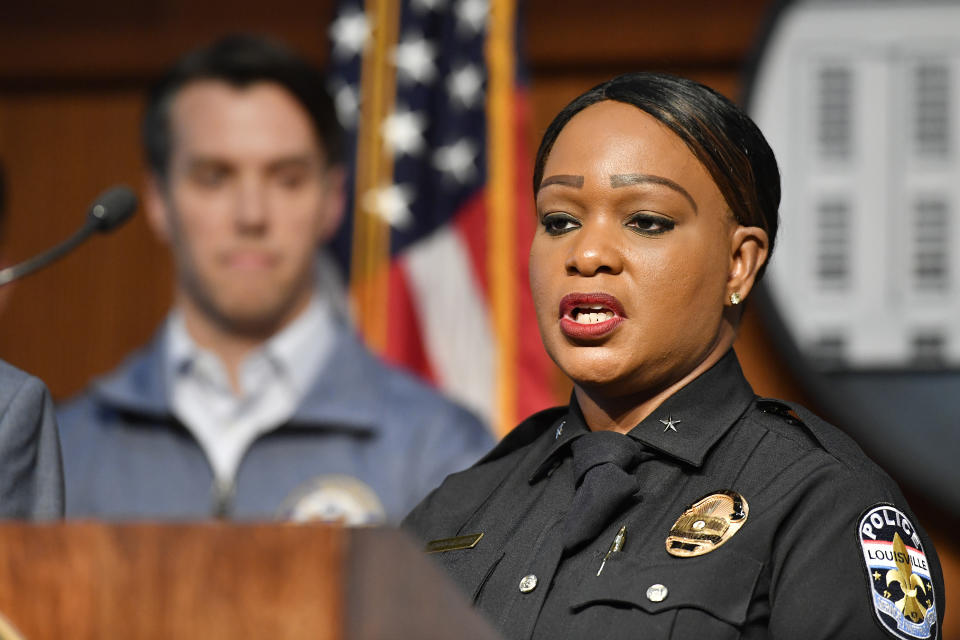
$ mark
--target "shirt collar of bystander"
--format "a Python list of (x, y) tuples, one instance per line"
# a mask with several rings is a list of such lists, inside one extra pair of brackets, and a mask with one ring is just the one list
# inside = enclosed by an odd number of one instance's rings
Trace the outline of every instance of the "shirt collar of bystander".
[[(317, 375), (326, 364), (334, 345), (333, 312), (327, 296), (315, 294), (306, 308), (288, 325), (243, 360), (240, 372), (241, 396), (248, 394), (268, 377), (279, 379), (289, 386), (296, 397), (301, 398), (307, 393)], [(194, 378), (196, 382), (224, 392), (230, 389), (226, 370), (217, 356), (197, 345), (189, 335), (182, 315), (177, 309), (170, 313), (165, 329), (166, 363), (165, 377), (167, 389), (173, 389), (178, 380), (182, 380), (185, 376)]]

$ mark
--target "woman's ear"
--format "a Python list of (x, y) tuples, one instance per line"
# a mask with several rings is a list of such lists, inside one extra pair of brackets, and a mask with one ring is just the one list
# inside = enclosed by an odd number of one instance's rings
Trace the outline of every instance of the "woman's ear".
[(740, 225), (735, 228), (731, 236), (731, 256), (727, 287), (726, 305), (735, 305), (746, 299), (754, 285), (757, 274), (767, 260), (769, 244), (767, 232), (761, 228)]

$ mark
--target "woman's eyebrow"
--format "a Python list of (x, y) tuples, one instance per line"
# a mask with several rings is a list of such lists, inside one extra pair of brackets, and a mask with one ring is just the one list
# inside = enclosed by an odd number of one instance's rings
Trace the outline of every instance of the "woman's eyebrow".
[(659, 176), (644, 174), (617, 174), (610, 176), (610, 180), (611, 188), (617, 188), (636, 184), (651, 183), (665, 186), (674, 190), (679, 193), (689, 201), (695, 213), (699, 211), (696, 203), (690, 194), (681, 186), (675, 182), (667, 178)]
[(540, 184), (540, 188), (554, 184), (563, 185), (578, 188), (582, 188), (584, 183), (584, 176), (580, 175), (572, 175), (558, 174), (543, 179)]

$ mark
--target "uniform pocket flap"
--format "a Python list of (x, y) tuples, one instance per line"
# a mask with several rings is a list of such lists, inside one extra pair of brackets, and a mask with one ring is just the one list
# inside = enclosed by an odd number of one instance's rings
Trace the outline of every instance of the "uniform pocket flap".
[(743, 625), (754, 589), (763, 564), (752, 558), (726, 551), (693, 558), (678, 558), (653, 564), (645, 563), (640, 559), (614, 554), (607, 562), (600, 576), (590, 575), (585, 578), (571, 605), (572, 609), (577, 610), (593, 604), (603, 603), (633, 606), (649, 613), (655, 613), (676, 608), (693, 608), (700, 609), (719, 619), (734, 625)]

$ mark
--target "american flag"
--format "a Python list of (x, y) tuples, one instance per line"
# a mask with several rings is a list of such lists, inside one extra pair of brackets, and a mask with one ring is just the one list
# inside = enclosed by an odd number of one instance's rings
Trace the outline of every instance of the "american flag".
[(527, 279), (526, 260), (535, 223), (530, 185), (532, 169), (525, 136), (529, 115), (524, 92), (516, 87), (516, 0), (342, 0), (330, 28), (331, 47), (330, 89), (346, 132), (352, 172), (350, 190), (352, 214), (335, 243), (336, 254), (350, 275), (350, 288), (357, 326), (369, 346), (391, 362), (413, 370), (486, 418), (496, 432), (503, 434), (520, 419), (555, 402), (550, 389), (551, 366), (540, 343)]

